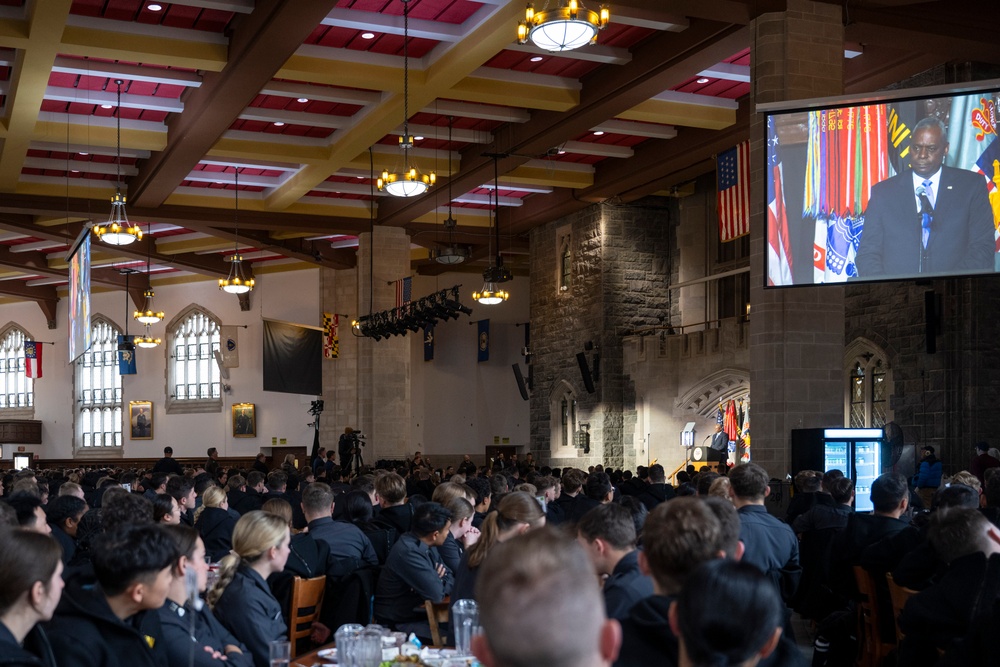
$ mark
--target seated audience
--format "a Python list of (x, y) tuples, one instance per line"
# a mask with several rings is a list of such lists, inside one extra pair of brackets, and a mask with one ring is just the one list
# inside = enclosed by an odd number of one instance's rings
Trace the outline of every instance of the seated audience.
[(158, 667), (167, 664), (166, 648), (157, 611), (164, 603), (173, 577), (171, 569), (177, 557), (177, 548), (161, 527), (153, 525), (123, 525), (113, 531), (104, 533), (92, 542), (91, 560), (98, 584), (94, 587), (68, 586), (47, 631), (60, 667)]
[(453, 600), (475, 598), (475, 589), (479, 568), (495, 545), (532, 529), (544, 526), (546, 520), (539, 504), (533, 497), (523, 493), (512, 493), (505, 496), (498, 505), (496, 511), (489, 513), (481, 528), (481, 533), (476, 543), (466, 550), (464, 557), (456, 574)]
[(472, 546), (481, 532), (472, 527), (472, 521), (474, 510), (472, 505), (465, 496), (453, 498), (450, 502), (445, 505), (452, 518), (449, 534), (444, 542), (438, 549), (440, 557), (453, 573), (457, 571), (467, 546)]
[(375, 478), (375, 490), (379, 502), (380, 510), (372, 522), (383, 528), (390, 528), (395, 531), (397, 539), (410, 530), (414, 508), (406, 501), (407, 497), (406, 484), (405, 480), (398, 473), (388, 473)]
[(811, 531), (829, 529), (839, 529), (845, 527), (851, 514), (853, 514), (854, 492), (854, 482), (849, 477), (839, 477), (829, 481), (828, 492), (834, 504), (818, 503), (808, 510), (794, 519), (792, 525), (795, 532), (801, 534)]
[(481, 530), (481, 526), (484, 519), (491, 506), (492, 500), (492, 486), (488, 480), (482, 477), (472, 477), (467, 480), (466, 484), (475, 494), (474, 506), (475, 510), (472, 523), (473, 527)]
[(712, 665), (752, 666), (773, 653), (782, 635), (783, 603), (767, 577), (750, 564), (722, 559), (710, 561), (700, 566), (688, 579), (669, 611), (670, 625), (679, 642), (679, 667), (696, 667)]
[(344, 520), (358, 527), (369, 539), (376, 554), (379, 564), (383, 566), (388, 556), (389, 552), (397, 537), (394, 529), (382, 527), (373, 523), (374, 509), (370, 497), (366, 492), (359, 490), (353, 490), (342, 495), (340, 500), (344, 513)]
[(597, 667), (609, 665), (615, 660), (621, 641), (620, 627), (604, 615), (597, 579), (592, 576), (592, 567), (580, 545), (552, 527), (516, 537), (497, 547), (483, 565), (483, 574), (477, 586), (481, 622), (484, 632), (472, 638), (473, 653), (487, 667), (524, 667), (532, 665), (551, 667)]
[(567, 517), (568, 523), (575, 524), (589, 510), (602, 504), (611, 502), (613, 498), (613, 488), (610, 481), (610, 477), (604, 472), (594, 472), (587, 476), (582, 492), (576, 499)]
[(59, 545), (54, 539), (34, 532), (0, 528), (0, 572), (5, 573), (0, 579), (0, 664), (13, 667), (54, 667), (57, 663), (47, 636), (39, 623), (50, 620), (61, 598), (63, 585)]
[(230, 499), (229, 497), (230, 506), (242, 515), (252, 511), (261, 509), (264, 501), (263, 494), (267, 491), (264, 482), (266, 474), (255, 469), (248, 473), (245, 485), (239, 485), (239, 476), (230, 479), (229, 485)]
[(783, 599), (789, 602), (797, 590), (801, 576), (798, 541), (791, 528), (771, 515), (764, 506), (765, 497), (770, 493), (769, 476), (763, 468), (753, 462), (733, 467), (729, 475), (732, 499), (741, 521), (740, 538), (744, 546), (743, 560), (757, 567), (774, 582)]
[(166, 489), (166, 493), (174, 498), (177, 503), (180, 510), (180, 514), (181, 522), (189, 526), (193, 526), (194, 521), (193, 514), (195, 507), (197, 497), (192, 479), (182, 476), (176, 476), (170, 478), (167, 483)]
[(400, 537), (392, 549), (377, 584), (374, 606), (375, 620), (403, 632), (413, 633), (422, 638), (430, 638), (430, 630), (424, 607), (424, 600), (440, 602), (452, 592), (454, 580), (452, 571), (441, 561), (436, 548), (443, 544), (449, 533), (451, 519), (447, 509), (436, 503), (426, 502), (415, 508), (411, 530)]
[(227, 664), (236, 667), (253, 667), (253, 660), (239, 640), (223, 627), (199, 597), (206, 590), (208, 569), (204, 542), (195, 529), (186, 526), (174, 525), (164, 530), (178, 548), (179, 556), (173, 567), (173, 578), (165, 604), (158, 611), (169, 665), (188, 665), (192, 667), (220, 667)]
[(640, 571), (638, 565), (638, 553), (632, 513), (626, 508), (614, 503), (608, 503), (594, 508), (587, 512), (577, 524), (577, 532), (580, 540), (584, 545), (598, 577), (605, 577), (602, 593), (607, 617), (617, 619), (625, 618), (633, 604), (654, 594), (652, 580)]
[(931, 515), (928, 538), (934, 550), (947, 564), (947, 569), (940, 580), (910, 598), (899, 616), (899, 625), (905, 636), (900, 646), (900, 664), (915, 667), (930, 666), (936, 663), (939, 652), (949, 648), (952, 642), (965, 635), (973, 621), (972, 614), (979, 597), (986, 591), (1000, 591), (1000, 549), (1000, 531), (974, 508), (955, 507), (939, 509)]
[(328, 484), (317, 482), (307, 486), (302, 495), (301, 505), (307, 521), (308, 532), (315, 539), (326, 543), (330, 550), (330, 558), (340, 563), (342, 567), (331, 569), (338, 575), (343, 575), (359, 567), (367, 565), (378, 565), (378, 558), (370, 540), (356, 525), (332, 520), (333, 495)]
[(638, 496), (648, 510), (651, 510), (660, 503), (665, 502), (675, 497), (675, 489), (670, 484), (666, 483), (665, 472), (663, 466), (659, 464), (654, 464), (648, 468), (648, 478), (649, 482), (641, 491)]
[(207, 488), (202, 495), (202, 504), (195, 512), (194, 526), (204, 542), (206, 554), (211, 558), (211, 562), (217, 562), (229, 552), (232, 547), (231, 538), (237, 521), (228, 512), (228, 500), (225, 492), (222, 488), (213, 485)]
[(560, 479), (561, 487), (561, 492), (555, 503), (561, 516), (560, 523), (570, 520), (570, 516), (574, 514), (574, 507), (581, 494), (587, 475), (581, 470), (573, 468), (566, 468)]
[(270, 575), (283, 570), (289, 555), (290, 532), (286, 522), (280, 517), (260, 511), (252, 511), (242, 516), (235, 527), (232, 538), (233, 551), (221, 561), (218, 580), (207, 595), (207, 601), (224, 627), (250, 650), (255, 667), (269, 667), (269, 642), (287, 639), (287, 627), (282, 617), (280, 605), (271, 592), (266, 582)]
[(171, 525), (172, 524), (181, 524), (181, 512), (180, 507), (171, 495), (165, 493), (157, 495), (152, 501), (154, 521), (155, 523)]
[(786, 523), (793, 524), (795, 519), (817, 505), (824, 505), (833, 506), (833, 501), (829, 494), (822, 489), (823, 473), (818, 471), (805, 470), (797, 473), (794, 479), (795, 492), (790, 501), (785, 518)]
[(65, 496), (59, 496), (50, 502), (46, 510), (47, 519), (53, 536), (61, 546), (63, 554), (62, 559), (64, 565), (68, 564), (73, 558), (76, 548), (76, 538), (80, 521), (88, 509), (85, 501), (75, 496), (69, 495)]
[(13, 494), (6, 501), (15, 510), (18, 524), (23, 529), (44, 534), (50, 534), (51, 530), (41, 501), (37, 496), (24, 492)]

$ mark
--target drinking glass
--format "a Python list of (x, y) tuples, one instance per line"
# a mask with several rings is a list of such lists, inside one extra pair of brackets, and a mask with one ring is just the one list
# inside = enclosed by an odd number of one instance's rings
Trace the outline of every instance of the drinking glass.
[(365, 629), (359, 624), (345, 624), (340, 627), (335, 634), (335, 642), (337, 650), (337, 664), (346, 667), (354, 667), (358, 664), (356, 660), (357, 646), (361, 632)]
[(457, 654), (461, 656), (471, 655), (471, 639), (473, 635), (479, 633), (479, 615), (477, 603), (473, 600), (463, 599), (455, 602), (452, 609), (452, 615), (454, 626), (455, 645)]
[(269, 643), (270, 667), (288, 667), (290, 660), (290, 642), (283, 640), (276, 640)]
[(382, 631), (379, 629), (370, 628), (362, 631), (356, 640), (355, 651), (355, 658), (354, 667), (378, 667), (382, 661)]

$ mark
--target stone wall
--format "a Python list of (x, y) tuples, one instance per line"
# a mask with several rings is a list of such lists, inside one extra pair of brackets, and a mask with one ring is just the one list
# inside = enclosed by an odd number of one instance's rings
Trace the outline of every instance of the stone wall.
[[(623, 444), (634, 440), (636, 427), (635, 388), (624, 372), (622, 338), (636, 330), (669, 321), (667, 286), (672, 282), (670, 256), (674, 243), (677, 209), (675, 200), (651, 198), (630, 206), (598, 205), (531, 231), (531, 307), (534, 389), (531, 399), (531, 447), (539, 461), (573, 458), (574, 465), (602, 464), (635, 466), (635, 452)], [(550, 444), (551, 414), (550, 400), (568, 387), (576, 395), (577, 424), (589, 424), (590, 452), (578, 447), (559, 448)], [(584, 351), (591, 366), (596, 354), (601, 358), (593, 395), (586, 391), (575, 355)], [(560, 239), (568, 233), (572, 255), (571, 284), (560, 290), (559, 273)], [(585, 352), (588, 341), (594, 348)]]

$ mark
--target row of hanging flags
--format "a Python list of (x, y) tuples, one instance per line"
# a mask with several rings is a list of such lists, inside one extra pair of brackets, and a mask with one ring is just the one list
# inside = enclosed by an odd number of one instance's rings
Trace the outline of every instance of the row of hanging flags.
[(743, 445), (740, 454), (740, 463), (746, 463), (750, 461), (750, 399), (741, 398), (737, 400), (731, 399), (727, 403), (720, 402), (717, 411), (717, 423), (722, 426), (728, 438), (728, 448), (730, 454), (736, 452), (738, 445)]
[[(808, 112), (805, 179), (803, 185), (802, 224), (813, 224), (813, 283), (843, 282), (857, 275), (854, 261), (863, 231), (864, 215), (873, 185), (907, 168), (911, 130), (918, 120), (917, 102), (901, 102)], [(1000, 147), (996, 101), (989, 96), (973, 95), (953, 97), (947, 123), (950, 149), (946, 165), (981, 173), (986, 180), (994, 220), (996, 252), (1000, 253)], [(785, 188), (778, 139), (773, 116), (767, 118), (767, 216), (768, 285), (792, 284), (792, 258), (789, 229), (789, 216), (785, 206)], [(745, 142), (717, 156), (719, 238), (722, 243), (749, 234), (749, 142)]]
[[(335, 359), (339, 357), (339, 315), (335, 313), (329, 313), (323, 312), (323, 354), (325, 359)], [(490, 322), (488, 318), (475, 322), (477, 326), (476, 338), (477, 362), (489, 361), (490, 337)], [(395, 297), (395, 308), (403, 308), (412, 301), (412, 276), (393, 281)], [(424, 361), (432, 361), (434, 357), (435, 341), (433, 323), (423, 328), (423, 343)]]

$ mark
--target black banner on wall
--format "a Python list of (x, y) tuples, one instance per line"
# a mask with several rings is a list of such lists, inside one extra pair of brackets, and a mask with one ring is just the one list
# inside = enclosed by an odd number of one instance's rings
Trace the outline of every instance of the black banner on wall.
[(265, 319), (263, 331), (263, 390), (299, 394), (322, 395), (322, 380), (321, 367), (323, 355), (323, 328), (312, 327)]

